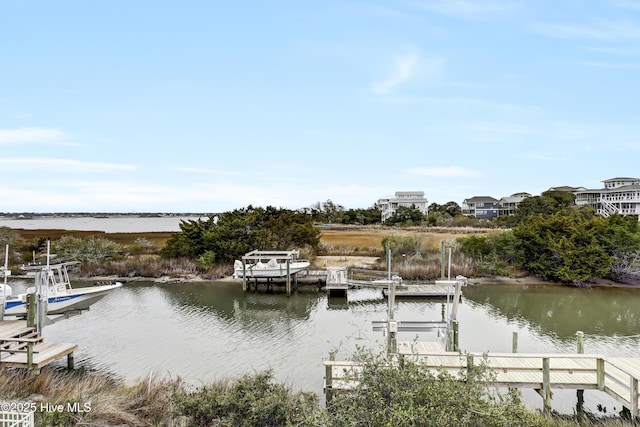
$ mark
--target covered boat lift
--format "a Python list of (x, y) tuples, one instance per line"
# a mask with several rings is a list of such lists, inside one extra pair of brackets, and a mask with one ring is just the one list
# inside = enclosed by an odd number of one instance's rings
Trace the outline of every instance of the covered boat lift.
[[(254, 261), (256, 264), (258, 261), (275, 259), (277, 261), (283, 261), (286, 266), (286, 292), (289, 297), (292, 291), (291, 276), (296, 277), (296, 273), (291, 274), (290, 267), (291, 263), (297, 261), (300, 254), (298, 250), (283, 251), (273, 250), (264, 251), (258, 250), (254, 250), (245, 254), (242, 258), (243, 274), (242, 273), (243, 285), (243, 291), (248, 291), (248, 286), (246, 270), (247, 261)], [(257, 284), (257, 278), (255, 278), (256, 282)]]

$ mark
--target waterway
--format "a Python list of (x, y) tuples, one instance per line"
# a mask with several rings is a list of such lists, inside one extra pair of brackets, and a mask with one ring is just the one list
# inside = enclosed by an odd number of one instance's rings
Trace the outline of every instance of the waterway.
[[(92, 306), (91, 311), (45, 326), (44, 337), (50, 341), (78, 343), (76, 365), (109, 373), (131, 383), (150, 374), (182, 378), (189, 383), (202, 384), (218, 379), (271, 369), (277, 379), (295, 390), (311, 391), (322, 395), (324, 369), (322, 364), (332, 351), (337, 351), (337, 360), (346, 359), (360, 346), (383, 352), (386, 341), (381, 333), (372, 331), (372, 321), (386, 319), (387, 303), (379, 290), (351, 290), (347, 299), (328, 299), (325, 293), (312, 291), (294, 292), (292, 296), (254, 292), (243, 293), (241, 283), (213, 282), (175, 284), (140, 283), (127, 283)], [(640, 357), (640, 290), (620, 288), (576, 288), (548, 285), (497, 285), (465, 286), (458, 316), (460, 323), (460, 347), (467, 351), (511, 352), (513, 331), (518, 333), (519, 352), (576, 352), (576, 331), (585, 332), (585, 353)], [(396, 318), (402, 320), (440, 320), (447, 309), (440, 300), (397, 300)], [(606, 407), (609, 414), (621, 411), (621, 406), (601, 392), (587, 390), (585, 394), (585, 407), (595, 412), (599, 404)], [(572, 414), (576, 405), (575, 391), (554, 389), (553, 410)], [(436, 333), (400, 333), (398, 340), (437, 340)], [(540, 408), (543, 402), (532, 390), (523, 390), (525, 401), (531, 408)], [(31, 283), (17, 280), (12, 282), (15, 292)]]
[(200, 217), (177, 216), (141, 217), (132, 215), (133, 216), (93, 217), (88, 216), (74, 217), (55, 216), (49, 217), (23, 218), (0, 218), (0, 227), (4, 226), (9, 228), (30, 230), (47, 229), (56, 229), (86, 231), (103, 231), (108, 233), (141, 232), (167, 232), (180, 231), (179, 226), (182, 220), (195, 220)]
[[(381, 333), (372, 331), (372, 321), (386, 319), (387, 303), (379, 291), (363, 290), (350, 292), (348, 299), (330, 299), (322, 292), (297, 292), (292, 295), (243, 292), (239, 283), (207, 282), (184, 284), (132, 283), (114, 291), (83, 314), (45, 326), (44, 337), (52, 342), (77, 342), (76, 365), (109, 373), (130, 382), (150, 374), (182, 378), (189, 383), (202, 384), (218, 379), (271, 369), (277, 379), (295, 390), (313, 391), (321, 396), (324, 370), (322, 363), (335, 350), (339, 361), (347, 359), (359, 345), (382, 352), (386, 341)], [(640, 342), (639, 293), (623, 289), (578, 289), (554, 286), (500, 285), (465, 287), (458, 315), (460, 322), (460, 348), (469, 351), (511, 352), (513, 331), (519, 333), (519, 352), (576, 352), (575, 331), (585, 332), (585, 352), (621, 356), (639, 356)], [(398, 300), (396, 318), (402, 320), (440, 320), (447, 309), (440, 301)], [(576, 404), (575, 391), (555, 390), (553, 409), (572, 414)], [(602, 393), (587, 390), (585, 397), (587, 407), (607, 406), (610, 413), (621, 409), (619, 405)], [(438, 340), (436, 333), (400, 333), (398, 340)], [(542, 401), (533, 391), (524, 390), (527, 405), (540, 408)]]

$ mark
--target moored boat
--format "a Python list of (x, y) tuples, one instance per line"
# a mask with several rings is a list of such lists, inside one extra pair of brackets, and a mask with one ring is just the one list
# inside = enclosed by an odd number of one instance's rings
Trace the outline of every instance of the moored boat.
[(51, 264), (30, 264), (22, 267), (22, 269), (35, 275), (35, 287), (30, 288), (24, 293), (13, 296), (10, 286), (2, 290), (6, 292), (4, 304), (4, 316), (27, 317), (27, 295), (35, 293), (40, 296), (40, 301), (46, 301), (46, 314), (51, 315), (63, 314), (70, 311), (80, 311), (85, 310), (102, 298), (109, 292), (122, 286), (122, 282), (103, 282), (94, 286), (73, 288), (70, 282), (67, 269), (68, 266), (78, 264), (78, 262), (63, 262)]
[(259, 260), (254, 263), (245, 263), (243, 267), (243, 262), (237, 259), (234, 263), (234, 278), (240, 278), (244, 277), (249, 278), (280, 278), (285, 277), (288, 275), (293, 275), (309, 268), (311, 262), (304, 261), (278, 262), (274, 257), (265, 263)]

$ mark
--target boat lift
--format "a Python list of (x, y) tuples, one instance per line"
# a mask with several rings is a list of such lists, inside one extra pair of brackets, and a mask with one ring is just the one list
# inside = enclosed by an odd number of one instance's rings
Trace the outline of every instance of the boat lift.
[[(402, 279), (397, 276), (391, 276), (390, 267), (390, 250), (388, 250), (388, 266), (389, 270), (387, 283), (388, 287), (387, 293), (388, 297), (388, 315), (387, 319), (378, 321), (372, 321), (373, 331), (381, 331), (388, 337), (387, 348), (389, 353), (395, 352), (397, 347), (396, 334), (399, 332), (421, 332), (437, 330), (439, 332), (445, 329), (446, 343), (445, 351), (458, 351), (458, 326), (457, 314), (461, 296), (461, 287), (467, 285), (467, 278), (458, 274), (455, 280), (436, 280), (436, 285), (446, 285), (450, 292), (453, 288), (453, 293), (448, 292), (446, 305), (447, 311), (446, 319), (443, 308), (443, 319), (440, 321), (402, 321), (394, 319), (396, 286), (400, 284)], [(451, 312), (449, 310), (451, 302)]]
[[(242, 256), (242, 262), (243, 272), (242, 276), (243, 282), (243, 291), (248, 291), (248, 285), (246, 269), (247, 269), (246, 265), (247, 261), (257, 261), (273, 259), (278, 260), (284, 260), (286, 265), (286, 292), (289, 297), (292, 291), (290, 267), (290, 263), (296, 261), (300, 255), (299, 250), (283, 251), (279, 251), (275, 250), (267, 251), (253, 250)], [(293, 276), (297, 280), (296, 274), (294, 272)], [(257, 278), (256, 280), (256, 287), (257, 285)]]

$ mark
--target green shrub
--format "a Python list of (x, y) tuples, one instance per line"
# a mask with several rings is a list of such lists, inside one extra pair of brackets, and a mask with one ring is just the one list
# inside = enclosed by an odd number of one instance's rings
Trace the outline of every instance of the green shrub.
[(337, 394), (327, 406), (329, 420), (326, 425), (337, 426), (450, 426), (454, 427), (475, 426), (550, 426), (550, 420), (538, 413), (530, 411), (522, 404), (519, 391), (514, 390), (502, 394), (488, 386), (490, 380), (482, 364), (468, 372), (461, 372), (463, 381), (443, 370), (433, 372), (417, 363), (402, 357), (390, 360), (385, 355), (375, 355), (362, 350), (353, 360), (362, 365), (362, 370), (354, 373), (359, 381), (353, 393)]
[(201, 388), (192, 392), (184, 391), (176, 394), (175, 399), (177, 410), (177, 415), (191, 417), (194, 426), (207, 426), (212, 425), (242, 427), (265, 426), (313, 426), (317, 424), (313, 419), (317, 414), (318, 404), (316, 395), (311, 393), (291, 393), (283, 384), (276, 384), (272, 382), (273, 377), (270, 371), (250, 375), (246, 375), (235, 381), (218, 382)]

